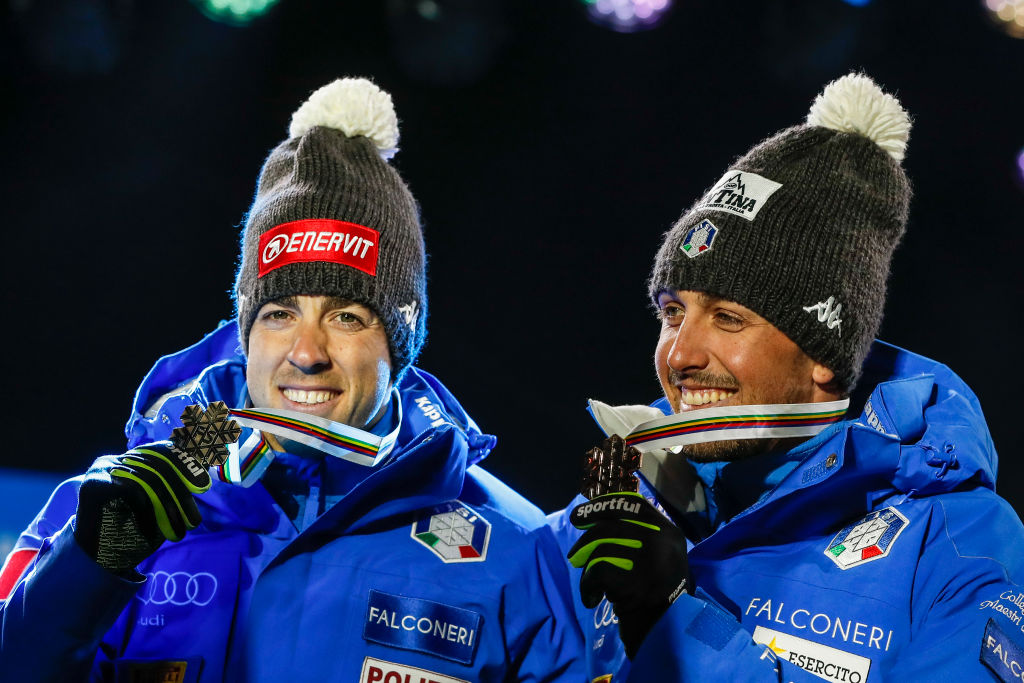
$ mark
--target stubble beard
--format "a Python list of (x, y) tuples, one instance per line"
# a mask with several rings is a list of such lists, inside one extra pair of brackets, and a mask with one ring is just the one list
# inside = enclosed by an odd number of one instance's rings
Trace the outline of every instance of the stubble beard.
[[(734, 439), (690, 444), (682, 447), (682, 454), (695, 463), (724, 462), (741, 461), (783, 449), (788, 449), (807, 439), (803, 438), (780, 439), (768, 438), (759, 439)], [(770, 386), (751, 391), (743, 405), (751, 405), (806, 402), (806, 398), (797, 387)], [(694, 373), (689, 376), (703, 384), (740, 389), (734, 377), (724, 376), (705, 376), (700, 373)]]
[(691, 444), (682, 447), (682, 453), (690, 460), (697, 463), (722, 462), (736, 461), (748, 459), (764, 454), (776, 449), (777, 439), (760, 439), (738, 440), (728, 440)]

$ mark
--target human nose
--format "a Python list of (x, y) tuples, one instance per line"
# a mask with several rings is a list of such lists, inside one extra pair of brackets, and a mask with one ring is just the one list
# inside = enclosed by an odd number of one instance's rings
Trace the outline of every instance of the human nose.
[(310, 322), (303, 322), (296, 328), (296, 335), (287, 356), (289, 363), (305, 374), (316, 374), (327, 369), (330, 364), (330, 357), (327, 351), (327, 338), (323, 329), (317, 324)]
[(674, 336), (671, 340), (666, 360), (669, 367), (674, 371), (683, 372), (704, 369), (709, 365), (709, 355), (705, 335), (696, 325), (687, 320), (675, 328)]

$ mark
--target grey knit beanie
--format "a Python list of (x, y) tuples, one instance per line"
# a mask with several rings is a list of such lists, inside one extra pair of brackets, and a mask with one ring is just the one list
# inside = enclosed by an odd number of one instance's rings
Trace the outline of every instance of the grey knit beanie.
[(390, 96), (366, 79), (345, 78), (318, 89), (293, 115), (287, 139), (271, 151), (261, 170), (255, 200), (246, 218), (235, 288), (236, 311), (242, 349), (248, 352), (249, 331), (261, 306), (271, 301), (293, 295), (324, 295), (344, 298), (371, 308), (381, 319), (389, 341), (393, 382), (413, 363), (425, 340), (427, 307), (424, 246), (416, 202), (399, 175), (387, 162), (397, 151), (397, 120)]
[(656, 299), (661, 291), (691, 290), (705, 292), (740, 303), (768, 320), (816, 361), (833, 370), (845, 391), (853, 389), (865, 356), (880, 324), (892, 254), (904, 233), (911, 190), (901, 163), (909, 136), (910, 120), (900, 104), (863, 74), (849, 74), (829, 84), (813, 104), (806, 123), (782, 131), (760, 143), (731, 165), (719, 181), (679, 219), (663, 238), (649, 282), (649, 295)]

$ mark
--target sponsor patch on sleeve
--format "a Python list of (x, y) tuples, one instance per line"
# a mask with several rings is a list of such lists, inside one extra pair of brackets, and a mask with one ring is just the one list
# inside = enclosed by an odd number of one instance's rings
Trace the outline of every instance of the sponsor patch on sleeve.
[(980, 661), (990, 669), (997, 677), (1001, 681), (1005, 683), (1024, 680), (1024, 649), (1006, 634), (996, 621), (990, 618), (986, 626), (980, 652)]
[(432, 508), (413, 523), (411, 536), (430, 549), (445, 563), (485, 561), (486, 557), (491, 526), (483, 517), (460, 502), (456, 500)]
[(38, 550), (33, 548), (24, 548), (14, 551), (9, 555), (0, 570), (0, 601), (6, 600), (17, 583), (25, 569), (37, 555)]
[(353, 267), (375, 277), (378, 258), (378, 231), (358, 224), (332, 219), (305, 219), (281, 224), (269, 230), (260, 237), (258, 277), (262, 277), (276, 269), (289, 264), (303, 262), (331, 262)]
[(371, 589), (369, 597), (363, 635), (365, 640), (393, 647), (425, 653), (467, 665), (472, 663), (478, 645), (483, 616), (474, 611), (423, 599), (394, 595)]

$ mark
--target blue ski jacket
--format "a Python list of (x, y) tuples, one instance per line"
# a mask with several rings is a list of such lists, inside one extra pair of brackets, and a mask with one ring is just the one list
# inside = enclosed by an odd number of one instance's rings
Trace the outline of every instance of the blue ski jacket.
[[(204, 522), (178, 543), (167, 543), (137, 568), (146, 580), (137, 584), (104, 571), (79, 549), (72, 535), (79, 478), (63, 482), (17, 543), (4, 572), (21, 576), (0, 607), (0, 681), (173, 681), (180, 683), (219, 681), (356, 681), (390, 683), (447, 683), (455, 681), (582, 681), (582, 636), (572, 613), (568, 571), (541, 512), (476, 464), (492, 450), (496, 439), (483, 433), (436, 378), (412, 367), (398, 386), (405, 415), (391, 460), (377, 469), (300, 533), (259, 482), (246, 489), (215, 481), (210, 491), (196, 497)], [(185, 405), (222, 399), (233, 405), (244, 392), (245, 372), (234, 323), (226, 323), (194, 346), (158, 361), (139, 389), (127, 431), (130, 446), (167, 438)]]
[[(583, 609), (576, 586), (576, 611), (585, 632), (591, 679), (649, 681), (838, 681), (842, 683), (927, 681), (1024, 681), (1024, 530), (1015, 511), (995, 493), (996, 453), (977, 398), (958, 376), (941, 364), (877, 341), (866, 363), (863, 382), (871, 395), (854, 397), (850, 405), (864, 406), (860, 414), (830, 427), (790, 452), (800, 464), (750, 506), (727, 520), (716, 511), (715, 474), (700, 471), (716, 465), (697, 465), (693, 484), (702, 488), (707, 533), (694, 534), (688, 556), (697, 594), (680, 596), (650, 631), (632, 663), (625, 658), (616, 630), (617, 619), (606, 601), (593, 610)], [(566, 551), (581, 534), (568, 523), (568, 511), (584, 499), (580, 498), (548, 518)], [(632, 416), (633, 426), (640, 423), (635, 406), (618, 412)], [(647, 484), (644, 493), (656, 503), (662, 496)], [(664, 400), (655, 405), (668, 414)]]

